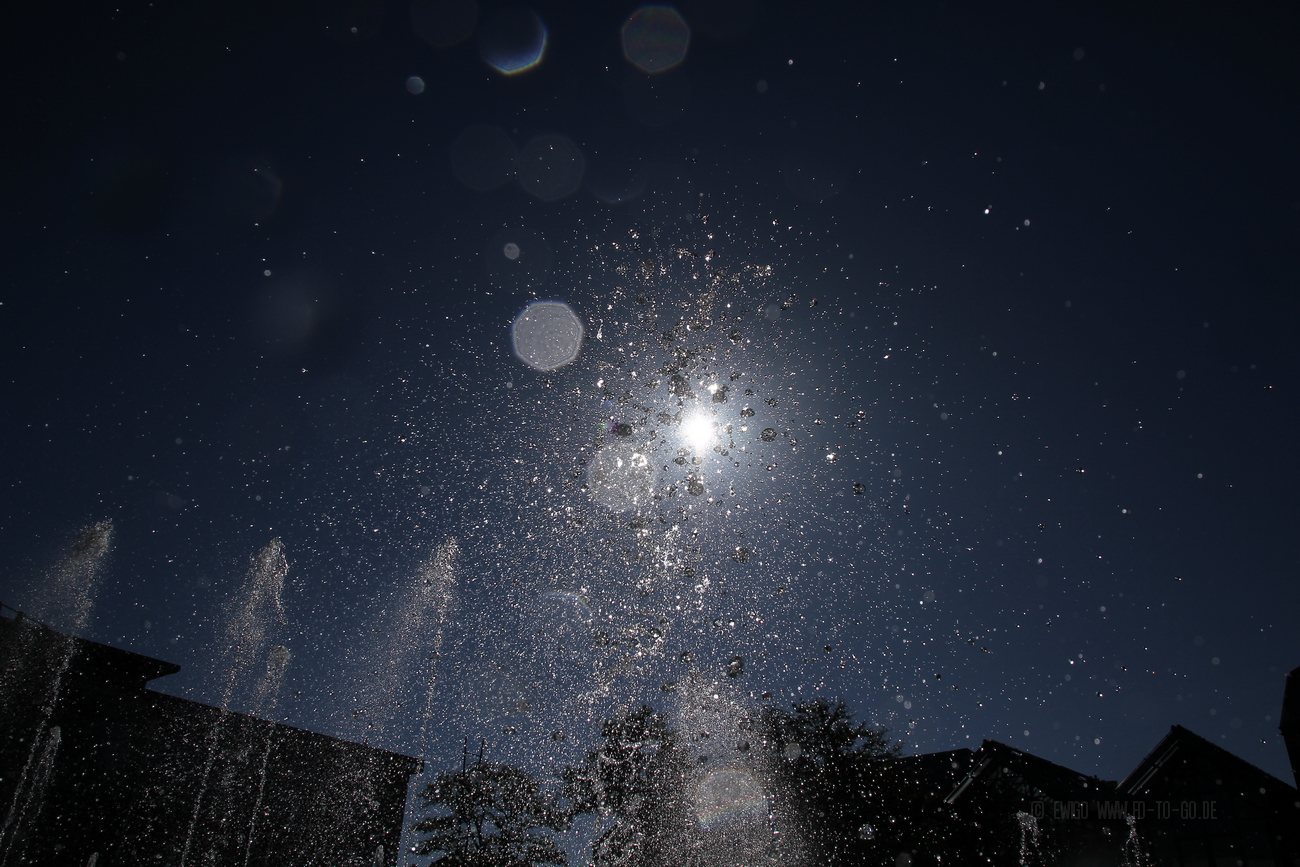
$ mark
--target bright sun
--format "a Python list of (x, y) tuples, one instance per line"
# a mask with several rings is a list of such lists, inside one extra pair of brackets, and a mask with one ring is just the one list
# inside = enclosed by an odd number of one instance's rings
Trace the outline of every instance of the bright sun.
[(710, 420), (703, 416), (697, 415), (684, 420), (681, 425), (681, 436), (697, 451), (703, 451), (710, 447), (715, 439), (716, 433), (714, 425)]

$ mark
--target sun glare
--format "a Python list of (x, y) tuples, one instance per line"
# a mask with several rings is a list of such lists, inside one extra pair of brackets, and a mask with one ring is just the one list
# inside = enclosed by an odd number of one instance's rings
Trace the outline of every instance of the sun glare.
[(683, 421), (681, 427), (681, 434), (684, 439), (694, 450), (701, 451), (707, 449), (713, 443), (716, 434), (714, 424), (704, 416), (693, 416)]

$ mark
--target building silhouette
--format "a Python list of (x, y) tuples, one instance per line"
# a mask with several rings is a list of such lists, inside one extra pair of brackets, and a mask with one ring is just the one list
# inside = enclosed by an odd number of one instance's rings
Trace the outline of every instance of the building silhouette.
[(1284, 693), (1283, 706), (1279, 723), (1279, 729), (1284, 739), (1289, 758), (1293, 776), (1298, 787), (1300, 784), (1300, 666), (1288, 673)]
[[(0, 865), (245, 865), (367, 867), (396, 864), (409, 778), (420, 766), (416, 759), (152, 691), (150, 681), (180, 671), (177, 665), (60, 633), (0, 605)], [(886, 760), (854, 834), (857, 843), (836, 864), (934, 865), (1227, 867), (1300, 866), (1300, 791), (1177, 724), (1137, 766), (1119, 783), (1088, 776), (997, 741), (985, 740), (981, 746)], [(1300, 762), (1300, 672), (1299, 668), (1288, 676), (1280, 725), (1294, 769)]]
[(0, 606), (0, 867), (23, 864), (114, 865), (319, 865), (396, 865), (409, 778), (420, 766), (416, 759), (153, 691), (148, 682), (181, 670), (178, 665), (61, 633)]
[(1173, 865), (1230, 864), (1295, 864), (1300, 856), (1300, 803), (1296, 789), (1177, 724), (1117, 787), (1118, 798), (1129, 803), (1131, 813), (1142, 815), (1143, 840), (1155, 863)]
[[(890, 798), (869, 830), (880, 838), (876, 851), (882, 863), (917, 865), (958, 864), (1157, 867), (1297, 867), (1300, 863), (1300, 791), (1177, 724), (1133, 770), (1119, 783), (1088, 776), (990, 739), (975, 751), (962, 749), (896, 759)], [(1298, 668), (1288, 678), (1281, 725), (1294, 767), (1300, 754), (1300, 672)]]

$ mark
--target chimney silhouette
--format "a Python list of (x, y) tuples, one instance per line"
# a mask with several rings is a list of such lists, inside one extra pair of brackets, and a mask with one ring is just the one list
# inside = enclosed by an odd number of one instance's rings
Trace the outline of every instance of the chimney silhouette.
[(1300, 788), (1300, 666), (1287, 675), (1281, 717), (1279, 727), (1285, 742), (1293, 774), (1298, 788)]

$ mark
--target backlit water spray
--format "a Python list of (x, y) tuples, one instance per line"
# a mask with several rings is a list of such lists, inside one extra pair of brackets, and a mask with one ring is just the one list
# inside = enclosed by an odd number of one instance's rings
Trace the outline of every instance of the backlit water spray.
[[(420, 722), (419, 755), (423, 761), (428, 753), (428, 735), (447, 618), (455, 602), (456, 590), (455, 562), (460, 552), (457, 539), (448, 536), (419, 567), (396, 601), (387, 633), (389, 639), (379, 651), (380, 675), (367, 681), (362, 694), (371, 718), (367, 725), (369, 736), (380, 737), (396, 712), (404, 679), (409, 677), (411, 683), (423, 682), (425, 686)], [(407, 834), (413, 820), (415, 803), (414, 795), (409, 795), (403, 832)], [(422, 789), (418, 782), (408, 790), (413, 793)]]
[[(60, 727), (50, 725), (63, 690), (63, 682), (75, 652), (74, 636), (85, 630), (97, 588), (113, 539), (113, 522), (104, 520), (84, 528), (78, 533), (69, 549), (43, 578), (32, 612), (37, 619), (54, 625), (69, 635), (61, 635), (36, 624), (20, 640), (22, 664), (48, 665), (47, 671), (41, 673), (45, 688), (40, 698), (39, 721), (31, 738), (31, 746), (0, 829), (0, 865), (7, 864), (26, 826), (38, 813), (61, 739)], [(55, 655), (51, 658), (42, 653), (25, 652), (41, 638), (55, 642)], [(8, 703), (8, 697), (0, 694), (0, 703)]]
[(1123, 845), (1122, 856), (1123, 867), (1143, 867), (1147, 863), (1144, 857), (1140, 838), (1137, 829), (1137, 821), (1135, 816), (1127, 813), (1125, 817), (1128, 829), (1128, 833)]
[(1032, 855), (1038, 851), (1040, 831), (1036, 817), (1029, 813), (1022, 811), (1015, 813), (1020, 833), (1019, 864), (1028, 866)]
[(682, 842), (681, 854), (693, 853), (694, 863), (719, 867), (746, 867), (776, 863), (800, 863), (806, 860), (801, 833), (775, 800), (773, 758), (761, 749), (751, 749), (750, 741), (756, 738), (757, 711), (734, 684), (735, 667), (727, 678), (709, 678), (694, 670), (681, 690), (677, 724), (680, 735), (695, 757), (683, 777), (682, 797), (690, 804), (691, 819)]
[[(228, 662), (219, 714), (207, 737), (207, 755), (180, 859), (181, 867), (187, 864), (211, 775), (219, 750), (219, 739), (238, 686), (252, 666), (265, 657), (272, 638), (272, 627), (284, 623), (282, 596), (284, 583), (289, 568), (281, 541), (277, 538), (272, 540), (254, 556), (243, 586), (237, 596), (222, 637)], [(263, 703), (277, 694), (289, 653), (281, 648), (284, 652), (270, 654), (265, 675), (254, 689), (253, 704)]]
[(17, 811), (10, 813), (12, 833), (8, 839), (6, 849), (0, 863), (7, 863), (15, 841), (21, 842), (26, 825), (38, 816), (42, 808), (48, 783), (61, 743), (61, 727), (56, 725), (48, 728), (33, 744), (33, 748), (39, 747), (37, 759), (33, 768), (26, 769), (23, 781), (26, 785), (20, 800), (15, 792), (15, 802), (18, 807)]
[[(254, 715), (265, 714), (273, 709), (278, 700), (281, 684), (291, 655), (287, 648), (282, 645), (276, 645), (268, 651), (266, 674), (258, 688), (257, 699), (249, 712)], [(259, 771), (257, 795), (250, 815), (246, 837), (244, 865), (249, 865), (256, 833), (257, 819), (261, 812), (266, 782), (268, 764), (273, 745), (274, 726), (266, 724), (266, 737)]]

